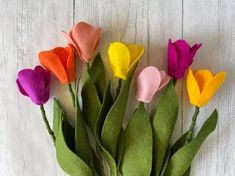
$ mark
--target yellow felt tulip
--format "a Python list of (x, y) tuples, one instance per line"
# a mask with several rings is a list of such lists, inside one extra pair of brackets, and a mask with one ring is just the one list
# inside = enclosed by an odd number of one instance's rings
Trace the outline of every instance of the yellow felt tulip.
[(140, 58), (142, 55), (144, 51), (144, 47), (139, 45), (133, 44), (126, 44), (119, 42), (114, 42), (112, 43), (111, 43), (108, 50), (109, 58), (109, 59), (114, 76), (121, 79), (126, 80), (127, 78), (128, 73), (135, 64)]
[(213, 76), (211, 72), (208, 70), (201, 70), (194, 72), (190, 69), (189, 70), (186, 80), (187, 89), (190, 101), (190, 103), (198, 107), (202, 107), (202, 106), (206, 105), (213, 96), (223, 83), (226, 77), (226, 72), (220, 72)]

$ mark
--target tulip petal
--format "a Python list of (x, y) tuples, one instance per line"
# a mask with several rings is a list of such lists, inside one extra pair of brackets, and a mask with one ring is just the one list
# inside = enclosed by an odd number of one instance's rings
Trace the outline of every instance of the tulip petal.
[(168, 73), (171, 77), (175, 77), (174, 76), (177, 69), (177, 52), (174, 46), (171, 41), (171, 39), (169, 39), (168, 46)]
[(161, 81), (161, 76), (159, 70), (155, 67), (151, 66), (147, 66), (149, 67), (144, 68), (141, 72), (137, 78), (137, 95), (136, 93), (137, 100), (142, 102), (147, 103), (151, 102), (152, 99), (154, 95), (157, 91), (160, 85)]
[(203, 91), (207, 86), (213, 78), (213, 77), (212, 73), (208, 70), (200, 70), (196, 72), (195, 71), (194, 75), (200, 89), (201, 94)]
[(169, 82), (170, 80), (170, 76), (168, 75), (167, 74), (165, 71), (160, 71), (161, 81), (160, 85), (158, 89), (159, 90), (166, 86)]
[(193, 58), (197, 51), (202, 45), (203, 44), (195, 44), (194, 46), (190, 48), (190, 57), (192, 57)]
[(174, 46), (177, 51), (178, 57), (178, 63), (179, 63), (184, 60), (188, 60), (187, 59), (189, 55), (190, 47), (186, 41), (184, 40), (178, 40), (172, 44), (174, 45)]
[(193, 60), (193, 58), (191, 57), (189, 57), (190, 46), (188, 44), (185, 40), (179, 40), (175, 42), (174, 45), (177, 51), (178, 61), (177, 59), (178, 65), (177, 72), (175, 73), (175, 77), (178, 78), (178, 79), (183, 77), (185, 73), (185, 72), (190, 65), (192, 64)]
[(39, 105), (45, 103), (48, 99), (49, 97), (46, 96), (45, 93), (44, 81), (43, 76), (36, 72), (30, 69), (23, 69), (25, 70), (21, 70), (18, 74), (18, 80), (24, 91), (27, 92), (28, 96), (31, 98), (32, 102)]
[(79, 55), (80, 55), (80, 51), (78, 47), (71, 37), (70, 34), (69, 34), (66, 32), (62, 30), (61, 31), (61, 32), (68, 42), (69, 44), (73, 46), (76, 50), (78, 54)]
[(71, 29), (70, 35), (72, 39), (77, 45), (80, 51), (79, 55), (82, 60), (86, 62), (89, 62), (93, 57), (94, 52), (97, 47), (100, 36), (101, 30), (101, 28), (95, 28), (92, 26), (84, 22), (81, 22), (77, 24)]
[(129, 47), (128, 48), (130, 53), (130, 62), (128, 70), (128, 73), (131, 69), (138, 61), (143, 54), (144, 52), (144, 47), (139, 45), (133, 44), (129, 44), (125, 46)]
[(115, 77), (122, 78), (120, 79), (126, 80), (129, 66), (130, 62), (130, 54), (128, 49), (127, 46), (119, 42), (115, 42), (111, 44), (108, 51), (110, 63)]
[(39, 53), (39, 60), (42, 66), (46, 68), (52, 72), (63, 84), (64, 82), (64, 84), (69, 82), (66, 71), (63, 65), (58, 56), (51, 51), (43, 51)]
[(75, 65), (74, 49), (74, 48), (70, 46), (66, 47), (65, 46), (65, 50), (66, 50), (68, 54), (66, 66), (68, 78), (70, 82), (74, 81), (76, 76), (75, 69), (76, 66)]
[(226, 77), (226, 72), (219, 72), (219, 74), (218, 72), (206, 87), (201, 94), (199, 101), (199, 105), (200, 107), (206, 105), (208, 102), (213, 96), (223, 83)]
[(53, 49), (52, 52), (56, 55), (57, 55), (63, 65), (64, 69), (65, 68), (67, 67), (67, 63), (68, 53), (65, 49), (66, 48), (61, 47), (57, 47)]
[(38, 66), (35, 67), (34, 70), (36, 72), (43, 76), (44, 80), (44, 81), (45, 85), (44, 83), (45, 88), (49, 86), (50, 85), (51, 75), (49, 71), (38, 65)]
[(21, 94), (25, 96), (29, 96), (21, 85), (18, 79), (17, 78), (16, 82), (19, 90)]
[(73, 82), (71, 81), (75, 80), (75, 67), (74, 50), (72, 46), (69, 46), (64, 48), (62, 47), (58, 47), (53, 49), (53, 53), (57, 55), (62, 63), (67, 73), (68, 79), (69, 82)]
[(186, 80), (186, 84), (189, 98), (190, 99), (190, 103), (196, 106), (198, 106), (198, 102), (200, 95), (200, 89), (196, 80), (191, 69), (189, 69)]

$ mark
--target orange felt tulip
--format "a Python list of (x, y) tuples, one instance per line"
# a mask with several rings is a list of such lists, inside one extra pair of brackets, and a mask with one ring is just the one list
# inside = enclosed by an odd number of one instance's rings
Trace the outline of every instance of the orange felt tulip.
[(74, 49), (72, 46), (68, 46), (66, 47), (57, 47), (51, 50), (47, 51), (43, 51), (39, 53), (39, 60), (42, 66), (46, 68), (52, 72), (60, 81), (61, 83), (66, 84), (72, 82), (74, 79), (75, 81), (75, 66)]

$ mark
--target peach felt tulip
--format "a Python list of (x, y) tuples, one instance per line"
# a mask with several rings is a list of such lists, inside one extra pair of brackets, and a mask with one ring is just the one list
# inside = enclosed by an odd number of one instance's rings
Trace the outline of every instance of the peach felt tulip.
[(61, 83), (66, 84), (72, 82), (74, 79), (75, 81), (75, 67), (74, 52), (74, 48), (71, 46), (67, 46), (69, 47), (57, 47), (51, 50), (47, 51), (43, 51), (39, 53), (39, 60), (42, 66), (43, 66), (49, 70), (59, 79)]
[(69, 33), (67, 33), (64, 31), (62, 31), (63, 34), (69, 43), (69, 44), (73, 45), (76, 49), (80, 59), (84, 62), (88, 62), (92, 60), (93, 58), (94, 53), (98, 45), (99, 40), (101, 31), (101, 28), (96, 28), (84, 22), (79, 22), (79, 23), (75, 25), (71, 28)]
[(155, 67), (151, 66), (147, 66), (149, 67), (144, 68), (139, 74), (137, 78), (137, 92), (136, 96), (138, 101), (146, 103), (152, 102), (151, 101), (155, 93), (159, 90), (165, 86), (166, 86), (170, 79), (170, 78), (166, 73), (165, 71), (160, 71)]
[(127, 78), (128, 73), (131, 69), (138, 61), (142, 55), (144, 51), (144, 47), (139, 45), (133, 44), (126, 44), (119, 42), (114, 42), (110, 44), (109, 49), (108, 48), (109, 59), (114, 76), (121, 79), (126, 80)]
[(189, 70), (186, 80), (188, 95), (189, 95), (190, 103), (198, 107), (202, 107), (202, 106), (206, 105), (213, 96), (223, 83), (226, 77), (226, 72), (220, 72), (213, 76), (211, 72), (208, 70), (201, 70), (194, 72), (190, 69)]

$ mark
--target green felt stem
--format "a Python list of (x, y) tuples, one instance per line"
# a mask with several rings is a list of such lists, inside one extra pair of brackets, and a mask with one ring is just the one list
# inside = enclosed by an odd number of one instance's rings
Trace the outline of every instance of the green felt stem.
[(186, 138), (186, 144), (192, 141), (194, 131), (196, 123), (197, 118), (199, 113), (199, 107), (195, 106), (195, 109), (194, 114), (192, 118), (192, 121), (190, 126), (189, 131)]
[(71, 83), (69, 83), (68, 86), (69, 91), (72, 99), (73, 105), (75, 108), (75, 102), (76, 104), (75, 99), (75, 95), (73, 91)]
[(122, 83), (122, 79), (119, 79), (118, 81), (118, 85), (116, 91), (115, 100), (117, 98), (120, 92)]
[(43, 105), (40, 105), (40, 108), (43, 120), (45, 124), (49, 134), (50, 134), (51, 138), (52, 138), (53, 142), (55, 142), (55, 138), (56, 139), (53, 131), (50, 126), (46, 116), (45, 110)]

